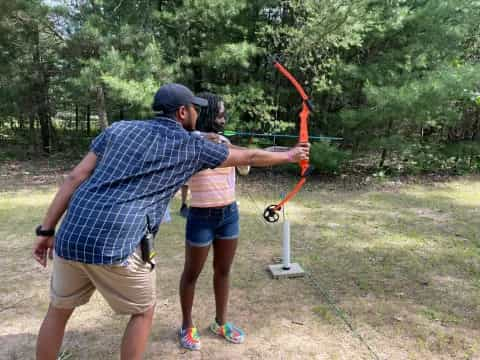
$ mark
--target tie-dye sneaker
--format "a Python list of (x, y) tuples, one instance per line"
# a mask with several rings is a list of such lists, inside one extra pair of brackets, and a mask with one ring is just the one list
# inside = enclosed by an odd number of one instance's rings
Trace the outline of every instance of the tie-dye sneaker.
[(179, 331), (179, 338), (181, 346), (187, 349), (192, 350), (200, 350), (201, 345), (199, 332), (198, 331), (196, 327), (195, 327), (185, 329), (181, 328)]
[(243, 331), (227, 321), (224, 325), (219, 325), (215, 320), (210, 326), (210, 330), (214, 333), (225, 338), (228, 341), (237, 344), (243, 343), (245, 339), (245, 335)]

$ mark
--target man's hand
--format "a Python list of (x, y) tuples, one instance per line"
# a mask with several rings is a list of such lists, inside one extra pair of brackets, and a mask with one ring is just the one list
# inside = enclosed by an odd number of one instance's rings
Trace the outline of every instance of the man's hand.
[(288, 151), (288, 157), (290, 162), (294, 163), (298, 162), (302, 160), (309, 160), (310, 144), (311, 143), (300, 143)]
[(49, 237), (45, 236), (38, 236), (35, 242), (33, 249), (33, 256), (36, 261), (41, 265), (45, 267), (47, 263), (47, 254), (50, 259), (54, 258), (53, 257), (53, 252), (54, 236)]

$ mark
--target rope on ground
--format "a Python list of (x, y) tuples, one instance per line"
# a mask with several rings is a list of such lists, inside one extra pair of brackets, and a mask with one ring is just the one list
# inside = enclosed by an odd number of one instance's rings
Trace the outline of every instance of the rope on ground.
[(372, 356), (376, 360), (382, 360), (378, 355), (362, 336), (354, 327), (346, 314), (336, 303), (332, 298), (328, 292), (320, 285), (319, 281), (314, 278), (312, 273), (305, 271), (306, 277), (312, 286), (317, 290), (318, 290), (327, 303), (333, 310), (337, 317), (341, 319), (344, 323), (350, 330), (353, 335), (368, 349)]

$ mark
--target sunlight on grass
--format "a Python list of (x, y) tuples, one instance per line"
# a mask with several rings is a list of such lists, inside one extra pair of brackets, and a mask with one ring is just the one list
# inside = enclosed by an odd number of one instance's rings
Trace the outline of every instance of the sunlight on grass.
[(48, 206), (54, 195), (57, 188), (52, 188), (51, 190), (37, 191), (21, 190), (23, 191), (1, 193), (0, 202), (0, 210), (5, 210), (14, 209), (20, 206), (37, 206), (39, 207), (44, 206)]
[(472, 206), (478, 208), (480, 205), (480, 186), (479, 182), (469, 181), (457, 182), (452, 182), (440, 187), (435, 187), (427, 190), (424, 186), (414, 186), (404, 190), (413, 195), (428, 202), (429, 201), (435, 202), (435, 198), (441, 197), (450, 199), (453, 204), (463, 206)]
[(13, 193), (2, 193), (0, 200), (0, 234), (0, 243), (11, 244), (10, 239), (18, 240), (18, 238), (33, 238), (33, 231), (36, 225), (41, 222), (49, 204), (53, 198), (56, 189), (52, 188), (51, 190), (31, 191), (24, 190)]

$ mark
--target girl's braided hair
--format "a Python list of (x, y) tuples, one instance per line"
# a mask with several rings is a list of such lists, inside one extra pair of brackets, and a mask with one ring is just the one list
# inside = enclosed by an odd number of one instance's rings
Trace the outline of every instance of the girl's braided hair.
[(215, 94), (208, 92), (204, 92), (197, 94), (197, 96), (205, 99), (209, 102), (207, 107), (202, 107), (197, 120), (196, 129), (202, 132), (216, 132), (216, 128), (215, 121), (217, 116), (219, 112), (219, 104), (223, 101), (221, 97)]

